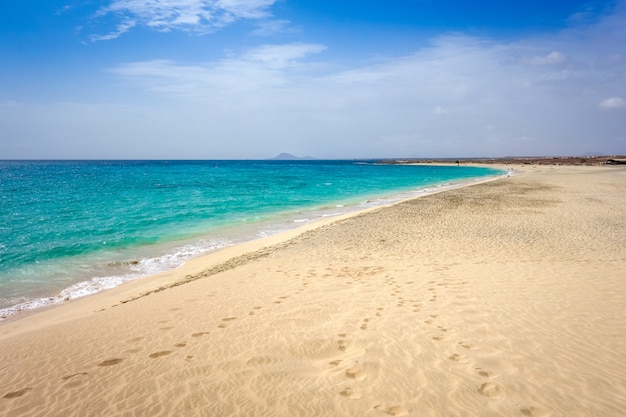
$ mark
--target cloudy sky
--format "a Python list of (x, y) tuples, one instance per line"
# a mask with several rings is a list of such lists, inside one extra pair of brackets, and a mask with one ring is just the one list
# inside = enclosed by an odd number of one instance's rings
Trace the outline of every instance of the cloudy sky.
[(521, 2), (492, 0), (113, 0), (4, 0), (0, 6), (0, 158), (246, 159), (267, 158), (282, 152), (326, 158), (442, 157), (611, 154), (626, 154), (626, 0), (528, 0)]

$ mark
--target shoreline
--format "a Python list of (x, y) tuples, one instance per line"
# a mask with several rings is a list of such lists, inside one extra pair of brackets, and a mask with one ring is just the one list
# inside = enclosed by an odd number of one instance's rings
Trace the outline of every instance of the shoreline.
[[(226, 240), (230, 243), (220, 245), (218, 248), (209, 250), (199, 255), (192, 256), (176, 267), (166, 269), (157, 273), (143, 274), (114, 277), (122, 282), (116, 285), (109, 286), (105, 283), (98, 289), (81, 290), (85, 285), (92, 286), (91, 282), (102, 278), (95, 278), (78, 282), (61, 290), (57, 293), (27, 301), (0, 309), (0, 327), (4, 323), (19, 320), (23, 317), (42, 311), (48, 311), (69, 302), (73, 302), (86, 297), (91, 297), (138, 280), (145, 280), (186, 267), (185, 264), (196, 259), (211, 255), (222, 250), (285, 233), (295, 232), (303, 226), (323, 222), (327, 219), (331, 221), (370, 210), (391, 205), (410, 199), (430, 194), (473, 184), (478, 182), (498, 179), (500, 175), (494, 175), (487, 177), (482, 177), (453, 181), (449, 183), (435, 184), (420, 188), (403, 191), (393, 194), (370, 199), (361, 203), (334, 209), (327, 207), (304, 210), (309, 214), (313, 214), (313, 218), (291, 220), (282, 215), (272, 221), (263, 222), (256, 225), (244, 225), (250, 230), (242, 235), (240, 230), (243, 226), (233, 229), (239, 233), (233, 240), (224, 235), (216, 235), (218, 240)], [(281, 231), (273, 232), (266, 236), (260, 236), (265, 223), (270, 224), (282, 225)], [(74, 295), (71, 291), (74, 286), (80, 289), (79, 293)], [(502, 166), (494, 166), (493, 169), (505, 171)], [(297, 217), (295, 211), (289, 217)], [(250, 231), (258, 231), (252, 235)]]
[(626, 388), (620, 380), (626, 372), (622, 359), (626, 343), (625, 289), (626, 257), (622, 244), (625, 238), (626, 169), (622, 167), (544, 167), (507, 177), (439, 192), (298, 229), (299, 233), (275, 236), (215, 252), (209, 259), (196, 258), (182, 268), (152, 278), (149, 287), (138, 281), (0, 326), (0, 417), (29, 412), (35, 415), (342, 415), (382, 416), (463, 414), (526, 417), (587, 414), (617, 417), (626, 406)]

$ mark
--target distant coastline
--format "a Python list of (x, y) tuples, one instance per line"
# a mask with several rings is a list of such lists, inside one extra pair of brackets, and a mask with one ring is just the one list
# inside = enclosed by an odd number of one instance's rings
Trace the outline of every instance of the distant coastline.
[[(626, 164), (626, 155), (596, 155), (594, 156), (517, 156), (495, 157), (481, 157), (437, 158), (372, 158), (371, 160), (381, 164), (449, 164), (454, 165), (483, 164), (490, 165), (494, 164), (505, 165), (515, 164), (524, 165), (556, 165), (579, 166), (614, 165)], [(283, 152), (267, 160), (280, 161), (317, 160), (317, 158), (309, 156), (302, 157)]]
[(509, 157), (487, 158), (409, 158), (387, 159), (381, 160), (380, 163), (393, 164), (409, 164), (413, 163), (432, 164), (456, 164), (460, 165), (473, 164), (502, 164), (507, 165), (511, 164), (532, 165), (557, 165), (580, 166), (593, 166), (597, 165), (626, 164), (626, 155), (613, 155), (611, 156), (591, 156), (587, 157), (583, 156), (573, 157), (554, 156), (538, 157)]

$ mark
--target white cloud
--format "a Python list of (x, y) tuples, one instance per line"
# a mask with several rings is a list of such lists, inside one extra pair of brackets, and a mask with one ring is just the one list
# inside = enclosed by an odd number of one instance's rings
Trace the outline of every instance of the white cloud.
[(105, 35), (91, 35), (89, 39), (93, 42), (116, 39), (117, 38), (135, 26), (136, 22), (132, 20), (128, 20), (121, 23), (117, 26), (116, 30)]
[[(216, 8), (223, 10), (235, 17), (240, 18), (247, 18), (251, 19), (264, 17), (267, 16), (266, 9), (277, 1), (275, 0), (218, 0), (213, 2), (216, 4)], [(205, 0), (204, 3), (211, 3)]]
[(263, 45), (223, 59), (215, 62), (192, 65), (181, 65), (168, 60), (156, 60), (124, 64), (112, 69), (111, 72), (137, 81), (152, 91), (202, 99), (213, 99), (216, 92), (223, 92), (230, 96), (234, 93), (240, 94), (245, 91), (265, 89), (272, 87), (291, 85), (299, 73), (306, 73), (308, 66), (301, 60), (309, 55), (319, 53), (325, 49), (324, 45), (299, 43), (281, 45)]
[(626, 108), (626, 100), (620, 97), (611, 97), (600, 102), (599, 106), (604, 109), (609, 110), (619, 109)]
[[(160, 31), (179, 30), (200, 33), (209, 33), (240, 19), (257, 19), (269, 16), (268, 8), (274, 4), (276, 0), (114, 0), (107, 6), (103, 7), (97, 12), (96, 17), (103, 17), (109, 15), (116, 15), (124, 22), (133, 22), (137, 25), (144, 26)], [(91, 37), (92, 41), (113, 39), (119, 36), (132, 27), (123, 23), (118, 25), (118, 29), (106, 35), (95, 35)]]
[(254, 35), (261, 36), (270, 36), (279, 33), (284, 33), (295, 32), (295, 30), (289, 27), (291, 22), (287, 20), (266, 20), (258, 23), (258, 28), (252, 32)]
[[(603, 134), (607, 141), (619, 136), (626, 127), (621, 120), (594, 120), (588, 109), (619, 91), (625, 62), (615, 62), (611, 65), (600, 65), (607, 57), (620, 51), (623, 39), (618, 36), (605, 37), (602, 50), (595, 50), (596, 35), (587, 37), (581, 31), (575, 44), (569, 41), (571, 34), (519, 41), (501, 41), (458, 35), (437, 37), (429, 46), (410, 54), (340, 68), (322, 60), (324, 45), (299, 43), (263, 46), (230, 54), (219, 60), (191, 65), (163, 60), (129, 63), (111, 70), (137, 87), (164, 94), (165, 101), (175, 96), (222, 118), (214, 122), (225, 126), (229, 121), (247, 127), (251, 137), (261, 132), (274, 138), (311, 144), (302, 153), (333, 157), (338, 155), (321, 155), (320, 149), (330, 149), (344, 156), (436, 155), (443, 156), (453, 153), (467, 155), (562, 154), (579, 147), (581, 152), (589, 151), (588, 138)], [(602, 108), (617, 108), (625, 103), (615, 98), (603, 101)], [(614, 143), (597, 151), (616, 151)], [(562, 64), (571, 60), (578, 63), (564, 68)], [(535, 57), (531, 65), (522, 56)], [(498, 126), (487, 132), (484, 126)]]
[[(131, 63), (116, 67), (112, 71), (138, 86), (171, 98), (193, 99), (194, 106), (214, 115), (223, 115), (215, 124), (226, 125), (228, 121), (247, 126), (250, 137), (257, 134), (317, 145), (317, 149), (303, 148), (301, 153), (333, 157), (338, 154), (322, 155), (320, 149), (330, 149), (344, 156), (372, 156), (411, 155), (445, 156), (451, 153), (462, 155), (552, 154), (565, 153), (578, 146), (589, 152), (590, 144), (578, 145), (602, 130), (609, 139), (625, 124), (616, 119), (599, 127), (588, 113), (589, 106), (599, 102), (601, 96), (615, 89), (613, 78), (624, 70), (623, 65), (604, 67), (594, 65), (595, 55), (587, 56), (584, 44), (567, 52), (585, 64), (563, 70), (549, 65), (531, 65), (518, 59), (522, 55), (542, 57), (554, 64), (561, 60), (561, 54), (542, 53), (546, 42), (504, 42), (457, 35), (437, 38), (429, 46), (409, 55), (385, 59), (341, 69), (321, 61), (322, 45), (297, 43), (281, 45), (265, 45), (229, 55), (217, 61), (192, 65), (182, 65), (172, 61), (152, 61)], [(559, 38), (550, 40), (552, 44), (559, 44)], [(498, 126), (488, 131), (484, 126)]]
[(302, 43), (292, 43), (283, 45), (264, 45), (246, 52), (243, 56), (244, 61), (258, 62), (260, 65), (275, 68), (285, 68), (297, 62), (297, 60), (303, 58), (308, 55), (318, 53), (327, 48), (323, 45)]
[(544, 56), (538, 56), (532, 57), (529, 61), (530, 64), (535, 65), (544, 65), (548, 66), (561, 64), (565, 62), (567, 58), (562, 52), (554, 51)]

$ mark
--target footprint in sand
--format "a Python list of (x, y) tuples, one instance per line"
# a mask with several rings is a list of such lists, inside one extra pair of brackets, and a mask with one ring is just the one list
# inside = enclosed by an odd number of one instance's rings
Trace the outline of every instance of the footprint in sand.
[(187, 343), (185, 342), (181, 342), (174, 345), (174, 346), (178, 348), (181, 348), (186, 347)]
[(88, 382), (87, 381), (84, 377), (88, 375), (88, 373), (84, 372), (80, 372), (65, 376), (61, 379), (64, 381), (68, 381), (64, 386), (64, 388), (76, 388), (80, 386), (84, 385)]
[(257, 306), (253, 307), (253, 311), (252, 309), (248, 314), (249, 315), (255, 315), (256, 313), (255, 309), (256, 310), (259, 310), (263, 307), (259, 306)]
[(279, 298), (279, 300), (273, 302), (276, 304), (280, 304), (285, 300), (289, 298), (289, 296), (282, 296), (277, 298)]
[(499, 399), (504, 397), (504, 390), (499, 386), (493, 383), (489, 382), (488, 383), (484, 383), (479, 387), (478, 392), (483, 395), (490, 398), (495, 399)]
[(365, 379), (367, 375), (365, 371), (361, 368), (361, 366), (357, 364), (346, 370), (345, 375), (349, 378), (357, 380), (363, 380)]
[(347, 335), (346, 333), (343, 333), (336, 335), (340, 338), (337, 342), (337, 349), (340, 351), (345, 351), (347, 348), (347, 342), (343, 339), (345, 339)]
[(464, 348), (470, 350), (477, 350), (472, 344), (465, 342), (460, 342), (457, 344)]
[(144, 339), (144, 337), (137, 337), (127, 340), (127, 343), (135, 343), (140, 341)]
[(227, 318), (223, 318), (222, 321), (224, 322), (226, 322), (219, 325), (218, 326), (219, 328), (223, 328), (227, 327), (228, 323), (227, 325), (226, 323), (237, 319), (237, 317), (229, 317)]
[(345, 389), (340, 392), (340, 395), (351, 399), (360, 399), (362, 396), (361, 392), (358, 390), (350, 387), (346, 387)]
[(550, 415), (551, 414), (547, 411), (539, 408), (538, 407), (530, 406), (531, 407), (524, 408), (519, 411), (526, 416), (533, 417), (549, 417)]
[(5, 394), (2, 398), (6, 399), (10, 399), (17, 398), (22, 396), (31, 390), (33, 389), (31, 388), (23, 388), (21, 390)]
[(101, 362), (96, 366), (104, 367), (116, 365), (124, 361), (124, 359), (122, 358), (112, 358), (114, 359), (109, 359)]
[(149, 355), (150, 358), (157, 358), (168, 355), (172, 353), (172, 351), (158, 351), (160, 352), (156, 352)]
[(210, 332), (196, 332), (198, 333), (194, 333), (193, 332), (192, 337), (196, 338), (201, 337), (201, 336), (210, 334)]
[(449, 359), (456, 362), (460, 364), (465, 364), (469, 362), (470, 360), (471, 359), (467, 356), (458, 354), (453, 354), (447, 359)]
[(385, 407), (381, 405), (378, 405), (373, 408), (384, 412), (388, 415), (395, 416), (405, 416), (409, 414), (409, 410), (404, 407), (399, 405), (395, 405), (390, 407)]
[(86, 372), (78, 372), (76, 373), (62, 377), (62, 380), (68, 380), (78, 376), (88, 375), (87, 374)]
[(479, 375), (486, 378), (495, 378), (497, 375), (494, 373), (490, 371), (479, 368), (475, 368), (477, 371), (478, 375)]

